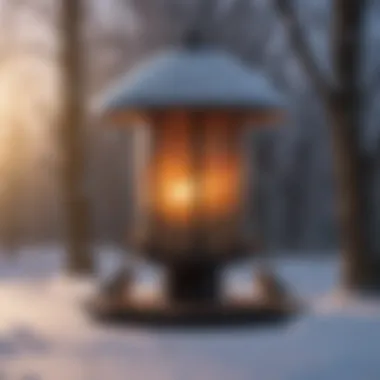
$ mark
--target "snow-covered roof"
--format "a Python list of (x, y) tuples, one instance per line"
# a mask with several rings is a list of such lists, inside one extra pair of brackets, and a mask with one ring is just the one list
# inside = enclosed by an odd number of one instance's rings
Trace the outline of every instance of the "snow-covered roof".
[(105, 111), (110, 112), (131, 109), (135, 110), (144, 109), (173, 107), (228, 108), (243, 108), (252, 110), (274, 108), (281, 108), (285, 105), (283, 99), (261, 72), (252, 70), (237, 59), (224, 51), (202, 48), (193, 50), (184, 48), (164, 52), (155, 56), (150, 60), (128, 74), (111, 91), (100, 104), (101, 112)]

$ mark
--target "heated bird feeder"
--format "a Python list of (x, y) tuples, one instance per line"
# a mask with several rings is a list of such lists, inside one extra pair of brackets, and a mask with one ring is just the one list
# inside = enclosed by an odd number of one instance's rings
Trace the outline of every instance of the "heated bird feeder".
[(125, 319), (146, 320), (171, 320), (186, 319), (191, 321), (228, 319), (247, 320), (257, 318), (257, 309), (251, 305), (238, 306), (224, 303), (221, 296), (222, 270), (226, 264), (252, 253), (252, 234), (247, 233), (246, 220), (249, 180), (244, 145), (244, 137), (248, 127), (260, 128), (276, 122), (283, 115), (282, 100), (263, 74), (246, 67), (236, 58), (223, 51), (204, 46), (189, 38), (182, 48), (161, 53), (128, 75), (107, 97), (103, 107), (103, 115), (109, 124), (132, 128), (145, 135), (144, 143), (136, 146), (136, 154), (140, 157), (139, 172), (136, 181), (135, 215), (131, 232), (133, 248), (148, 259), (164, 268), (167, 300), (165, 304), (142, 310), (129, 303), (114, 312)]

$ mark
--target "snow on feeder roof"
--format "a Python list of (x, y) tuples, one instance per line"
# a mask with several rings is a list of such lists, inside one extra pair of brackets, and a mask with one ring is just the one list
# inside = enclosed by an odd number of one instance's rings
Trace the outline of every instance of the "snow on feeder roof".
[(101, 111), (108, 120), (125, 123), (130, 120), (130, 116), (146, 111), (176, 108), (197, 110), (210, 109), (236, 110), (248, 112), (250, 116), (270, 112), (272, 117), (285, 106), (283, 99), (266, 78), (264, 74), (246, 66), (236, 58), (224, 51), (201, 46), (193, 47), (185, 46), (185, 48), (175, 49), (160, 53), (125, 76), (116, 87), (112, 89), (101, 106)]

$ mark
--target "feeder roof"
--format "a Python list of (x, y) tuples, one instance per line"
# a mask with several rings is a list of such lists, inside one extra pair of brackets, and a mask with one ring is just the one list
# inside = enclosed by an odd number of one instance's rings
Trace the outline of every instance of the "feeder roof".
[(223, 51), (201, 48), (199, 49), (179, 49), (161, 53), (131, 72), (127, 74), (106, 98), (100, 107), (105, 111), (111, 113), (115, 111), (157, 109), (177, 107), (178, 108), (231, 108), (255, 110), (260, 109), (278, 109), (284, 106), (283, 100), (262, 73), (246, 66), (233, 56)]

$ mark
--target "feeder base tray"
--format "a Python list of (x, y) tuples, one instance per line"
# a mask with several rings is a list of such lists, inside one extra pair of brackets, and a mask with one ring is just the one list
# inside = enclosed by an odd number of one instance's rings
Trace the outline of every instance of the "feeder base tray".
[(86, 306), (90, 316), (98, 322), (109, 325), (123, 325), (151, 327), (204, 327), (208, 328), (213, 327), (231, 327), (260, 326), (284, 323), (296, 314), (295, 310), (285, 307), (269, 307), (258, 303), (228, 304), (224, 305), (220, 304), (216, 304), (208, 306), (193, 305), (181, 306), (172, 304), (166, 305), (149, 305), (139, 306), (132, 303), (115, 306), (105, 305), (97, 302), (93, 302)]

